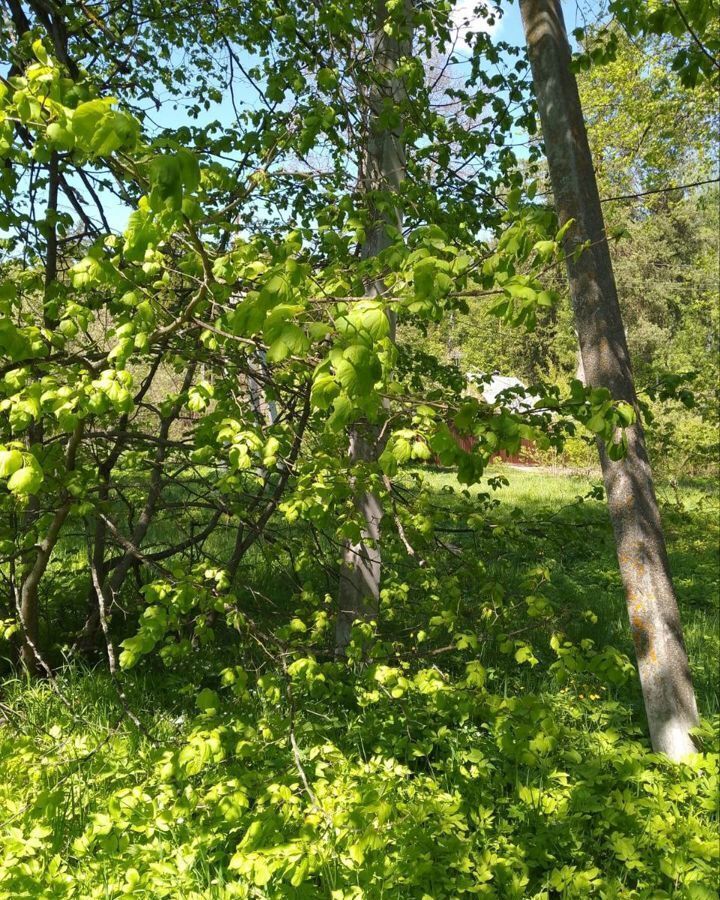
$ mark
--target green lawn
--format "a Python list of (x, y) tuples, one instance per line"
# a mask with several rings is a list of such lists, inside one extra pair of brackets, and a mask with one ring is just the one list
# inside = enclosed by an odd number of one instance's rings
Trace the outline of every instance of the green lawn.
[[(532, 561), (551, 562), (556, 598), (571, 614), (589, 609), (598, 617), (598, 623), (570, 621), (570, 632), (621, 648), (627, 655), (632, 653), (624, 596), (617, 566), (613, 537), (604, 500), (585, 498), (603, 485), (599, 471), (594, 477), (536, 468), (498, 465), (491, 468), (481, 484), (468, 491), (472, 495), (488, 491), (488, 480), (500, 475), (509, 482), (494, 492), (500, 502), (494, 514), (500, 522), (518, 522), (522, 540), (490, 541), (487, 555), (506, 568), (522, 571)], [(720, 711), (720, 526), (718, 496), (712, 483), (696, 481), (684, 484), (678, 493), (671, 485), (659, 485), (658, 492), (669, 553), (700, 710), (707, 716)], [(445, 487), (463, 490), (453, 475), (440, 472), (422, 472), (425, 482), (439, 492)]]

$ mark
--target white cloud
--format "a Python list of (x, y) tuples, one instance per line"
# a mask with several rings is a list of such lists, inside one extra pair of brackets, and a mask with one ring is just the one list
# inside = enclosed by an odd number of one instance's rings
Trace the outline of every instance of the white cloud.
[(496, 15), (494, 24), (490, 24), (483, 15), (476, 15), (474, 10), (477, 0), (457, 0), (452, 13), (452, 20), (457, 36), (457, 42), (456, 49), (460, 51), (469, 49), (465, 37), (468, 31), (479, 31), (496, 36), (503, 22)]

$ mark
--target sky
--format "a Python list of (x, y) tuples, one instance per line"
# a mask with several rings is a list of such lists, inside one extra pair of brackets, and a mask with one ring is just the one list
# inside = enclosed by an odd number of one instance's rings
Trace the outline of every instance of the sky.
[[(516, 46), (524, 45), (524, 37), (518, 4), (512, 1), (504, 4), (504, 15), (488, 28), (491, 34), (498, 39)], [(460, 57), (469, 54), (469, 49), (463, 38), (467, 30), (465, 19), (469, 21), (471, 29), (487, 27), (485, 22), (473, 15), (474, 0), (459, 0), (455, 7), (453, 19), (458, 30), (458, 42), (455, 49), (455, 55)], [(182, 108), (178, 109), (176, 102), (168, 101), (158, 112), (153, 108), (148, 109), (149, 120), (158, 128), (176, 128), (184, 124)], [(213, 105), (196, 120), (186, 117), (187, 124), (198, 126), (217, 120), (228, 122), (233, 120), (234, 116), (229, 95), (225, 95), (221, 103)], [(107, 202), (106, 214), (111, 228), (117, 231), (123, 231), (131, 211), (113, 197), (104, 193), (103, 200)], [(597, 0), (567, 0), (563, 3), (567, 26), (569, 31), (581, 24), (584, 18), (580, 4), (586, 2), (588, 12), (597, 11)], [(251, 90), (240, 85), (235, 85), (235, 100), (242, 105), (249, 104), (256, 105), (258, 101), (257, 95)]]
[[(455, 7), (453, 19), (457, 29), (458, 41), (455, 50), (455, 56), (469, 56), (469, 48), (463, 39), (468, 27), (465, 23), (467, 19), (470, 28), (482, 28), (487, 25), (481, 18), (474, 16), (473, 11), (476, 0), (459, 0)], [(502, 18), (498, 18), (493, 26), (487, 29), (495, 37), (516, 45), (522, 45), (524, 41), (519, 10), (515, 2), (511, 2)], [(182, 117), (182, 110), (178, 108), (176, 102), (168, 102), (158, 111), (151, 107), (147, 110), (149, 119), (158, 129), (167, 128), (176, 128), (183, 124)], [(213, 105), (196, 120), (187, 119), (187, 123), (196, 126), (218, 120), (227, 122), (233, 120), (234, 116), (229, 96), (226, 96), (221, 103)], [(130, 211), (111, 196), (105, 194), (102, 199), (107, 202), (107, 216), (109, 223), (114, 230), (120, 231), (124, 229)], [(238, 103), (256, 105), (258, 101), (257, 95), (251, 90), (236, 84), (235, 89), (235, 98)]]
[[(461, 36), (466, 29), (462, 26), (466, 18), (472, 27), (478, 27), (488, 31), (494, 36), (515, 44), (521, 43), (523, 39), (519, 11), (518, 7), (514, 4), (510, 5), (501, 19), (497, 19), (495, 25), (484, 28), (485, 23), (473, 14), (474, 0), (461, 0), (454, 6), (453, 19)], [(465, 49), (461, 43), (459, 49)]]
[[(524, 36), (519, 8), (518, 0), (511, 0), (502, 3), (503, 15), (493, 26), (488, 29), (493, 36), (515, 46), (524, 45)], [(569, 32), (590, 22), (596, 21), (600, 18), (603, 7), (603, 0), (561, 0), (566, 26)], [(459, 0), (454, 7), (453, 19), (458, 28), (467, 17), (473, 26), (483, 21), (472, 15), (476, 0)], [(465, 30), (460, 28), (460, 33)]]

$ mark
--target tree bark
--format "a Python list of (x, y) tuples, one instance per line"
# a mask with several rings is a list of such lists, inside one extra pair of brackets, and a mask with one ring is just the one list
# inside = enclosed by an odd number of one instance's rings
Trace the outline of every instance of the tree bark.
[[(521, 0), (520, 5), (559, 225), (574, 221), (563, 242), (585, 378), (588, 386), (608, 388), (614, 398), (631, 404), (638, 411), (633, 377), (596, 182), (576, 80), (571, 67), (571, 55), (559, 0)], [(627, 429), (627, 457), (612, 462), (600, 442), (600, 458), (632, 632), (651, 740), (654, 749), (677, 761), (695, 751), (689, 732), (698, 722), (696, 703), (643, 431), (638, 414), (636, 422)]]
[[(40, 583), (45, 573), (52, 553), (56, 545), (62, 527), (71, 509), (71, 499), (66, 490), (62, 490), (60, 499), (63, 503), (56, 510), (45, 535), (35, 546), (35, 555), (29, 562), (23, 577), (17, 604), (17, 610), (23, 638), (21, 649), (21, 661), (28, 674), (37, 675), (43, 669), (50, 671), (42, 656), (39, 646), (39, 632), (38, 595)], [(65, 471), (70, 474), (75, 468), (78, 450), (84, 429), (84, 423), (81, 419), (77, 424), (68, 442), (65, 459)]]
[[(364, 523), (361, 540), (357, 542), (348, 541), (344, 544), (340, 569), (339, 606), (335, 630), (336, 654), (342, 656), (350, 640), (353, 623), (357, 620), (370, 621), (378, 617), (381, 571), (380, 527), (384, 511), (380, 500), (373, 492), (364, 492), (355, 499), (356, 507), (364, 519)], [(349, 457), (352, 462), (371, 461), (378, 456), (376, 434), (364, 435), (361, 425), (355, 425), (350, 432)]]
[[(393, 75), (400, 59), (410, 54), (412, 45), (411, 0), (406, 0), (404, 7), (406, 14), (402, 38), (389, 36), (383, 28), (389, 16), (386, 0), (378, 0), (376, 11), (376, 30), (373, 36), (373, 81), (364, 98), (367, 114), (366, 144), (361, 167), (361, 187), (366, 197), (370, 223), (361, 251), (361, 258), (370, 260), (393, 243), (392, 231), (399, 232), (402, 226), (402, 214), (397, 195), (406, 170), (402, 121), (394, 127), (381, 126), (381, 114), (388, 99), (395, 107), (401, 103), (405, 92), (402, 80)], [(354, 502), (364, 521), (362, 536), (359, 542), (346, 542), (343, 548), (339, 577), (339, 605), (335, 631), (336, 655), (343, 656), (349, 641), (353, 622), (357, 620), (370, 621), (378, 616), (381, 570), (380, 529), (383, 511), (380, 499), (372, 492), (363, 492)], [(376, 460), (381, 451), (377, 429), (366, 423), (355, 423), (350, 430), (348, 454), (351, 463)], [(381, 279), (373, 279), (366, 287), (366, 294), (370, 297), (382, 295), (386, 289)], [(389, 313), (391, 338), (395, 336), (395, 317)]]
[(259, 351), (253, 355), (249, 355), (247, 359), (249, 372), (246, 378), (251, 404), (255, 413), (257, 423), (262, 427), (273, 425), (277, 419), (278, 414), (276, 402), (268, 398), (266, 390), (263, 384), (269, 375), (265, 351)]
[[(54, 150), (50, 156), (48, 171), (48, 193), (47, 210), (48, 228), (44, 280), (43, 315), (43, 325), (50, 331), (57, 327), (57, 323), (53, 317), (49, 315), (49, 306), (58, 271), (57, 213), (58, 209), (59, 166), (58, 153)], [(25, 574), (21, 591), (20, 612), (24, 637), (20, 654), (21, 663), (29, 674), (36, 675), (40, 673), (39, 648), (39, 610), (38, 593), (39, 577), (37, 582), (33, 573), (37, 562), (30, 565)], [(34, 495), (29, 499), (27, 508), (23, 516), (23, 529), (30, 530), (39, 517), (39, 499)], [(29, 450), (34, 445), (42, 448), (44, 437), (44, 426), (41, 418), (29, 428), (27, 442)], [(38, 558), (42, 556), (41, 549)]]

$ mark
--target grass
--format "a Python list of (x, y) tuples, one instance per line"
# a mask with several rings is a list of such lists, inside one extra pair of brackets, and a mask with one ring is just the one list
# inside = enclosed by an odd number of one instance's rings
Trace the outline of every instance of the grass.
[[(612, 532), (604, 500), (591, 497), (602, 485), (601, 477), (544, 469), (494, 466), (480, 485), (470, 489), (471, 496), (489, 491), (488, 482), (500, 475), (509, 482), (495, 492), (501, 501), (494, 514), (501, 523), (522, 520), (522, 541), (511, 540), (498, 552), (498, 541), (492, 543), (492, 557), (519, 574), (531, 560), (552, 564), (556, 601), (573, 616), (590, 609), (598, 618), (594, 624), (584, 618), (568, 631), (577, 638), (590, 637), (599, 645), (611, 644), (632, 656), (625, 599), (618, 569)], [(671, 568), (701, 714), (710, 716), (720, 711), (720, 523), (716, 487), (706, 481), (690, 481), (677, 490), (670, 484), (660, 484), (658, 491)], [(461, 489), (453, 475), (437, 472), (424, 474), (424, 480), (438, 492), (447, 487)]]
[[(129, 705), (151, 736), (128, 723), (105, 668), (68, 667), (57, 680), (60, 695), (47, 684), (8, 676), (0, 692), (0, 898), (41, 897), (315, 898), (389, 900), (475, 896), (545, 900), (586, 896), (703, 898), (717, 896), (710, 873), (717, 825), (710, 761), (682, 774), (649, 756), (636, 675), (622, 660), (633, 653), (610, 525), (593, 476), (498, 466), (466, 494), (450, 474), (422, 468), (404, 478), (410, 515), (430, 503), (453, 529), (443, 538), (448, 546), (427, 571), (415, 565), (407, 576), (411, 591), (381, 628), (388, 653), (377, 666), (344, 667), (314, 663), (288, 677), (251, 642), (200, 647), (189, 662), (167, 671), (153, 659), (122, 677)], [(672, 568), (701, 712), (707, 718), (719, 713), (718, 497), (704, 484), (659, 491)], [(273, 604), (255, 609), (268, 629), (305, 612), (272, 555), (256, 549), (251, 574)], [(55, 587), (61, 596), (85, 596), (84, 552), (68, 540), (54, 564)], [(441, 654), (448, 635), (426, 623), (447, 607), (457, 611), (453, 637), (468, 631), (479, 643)], [(548, 635), (560, 631), (574, 645), (585, 668), (560, 672)], [(249, 674), (248, 688), (221, 685), (217, 671), (241, 662)], [(220, 693), (220, 712), (198, 710), (195, 698), (201, 687)], [(548, 598), (553, 612), (528, 619), (527, 594)], [(466, 679), (467, 663), (482, 661), (484, 688)], [(308, 585), (321, 595), (326, 583), (311, 567)], [(516, 662), (519, 644), (530, 647), (536, 663)], [(482, 511), (481, 525), (470, 533), (462, 528), (477, 509)], [(332, 840), (318, 808), (332, 813)], [(414, 640), (422, 627), (431, 632), (426, 644)], [(414, 476), (423, 479), (427, 493), (418, 493)], [(282, 693), (289, 677), (294, 700)], [(254, 827), (264, 836), (246, 843)], [(578, 650), (590, 638), (596, 650)], [(227, 798), (243, 796), (236, 809)]]

